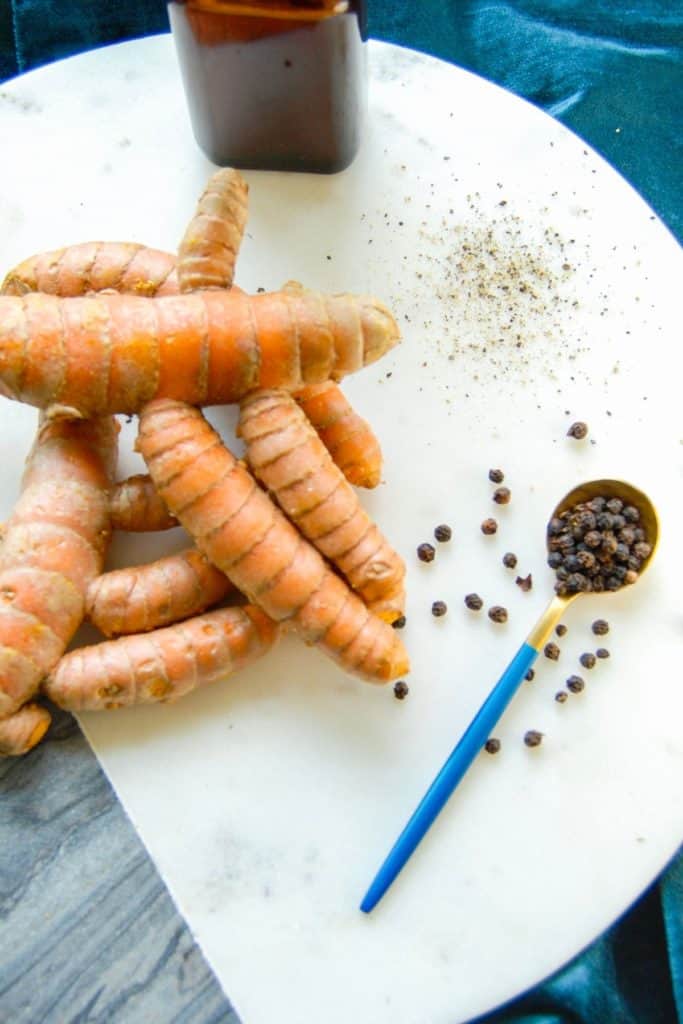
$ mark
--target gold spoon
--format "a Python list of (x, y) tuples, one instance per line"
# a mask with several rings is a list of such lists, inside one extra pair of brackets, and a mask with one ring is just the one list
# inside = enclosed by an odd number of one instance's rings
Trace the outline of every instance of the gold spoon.
[[(383, 863), (363, 899), (360, 909), (367, 913), (377, 904), (394, 880), (434, 821), (490, 735), (553, 630), (573, 600), (580, 595), (592, 592), (581, 591), (564, 595), (555, 594), (524, 642), (452, 751)], [(616, 480), (595, 480), (575, 486), (558, 504), (550, 517), (555, 518), (578, 505), (598, 497), (619, 498), (627, 505), (633, 505), (640, 513), (639, 524), (644, 530), (651, 552), (642, 560), (639, 576), (650, 564), (659, 540), (659, 524), (655, 508), (647, 495), (629, 483)], [(615, 591), (598, 591), (601, 596)]]

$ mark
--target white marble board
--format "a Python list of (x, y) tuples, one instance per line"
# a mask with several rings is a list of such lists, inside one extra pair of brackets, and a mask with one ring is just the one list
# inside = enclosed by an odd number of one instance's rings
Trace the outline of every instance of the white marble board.
[[(80, 718), (98, 757), (244, 1024), (347, 1024), (455, 1024), (505, 1001), (562, 965), (624, 911), (675, 852), (681, 833), (680, 571), (681, 431), (679, 373), (681, 249), (640, 198), (587, 146), (538, 110), (468, 73), (416, 53), (372, 42), (370, 123), (360, 156), (349, 170), (335, 177), (249, 173), (252, 212), (236, 278), (241, 287), (274, 289), (290, 277), (320, 289), (370, 291), (389, 302), (403, 330), (402, 346), (348, 383), (345, 390), (377, 430), (385, 452), (385, 482), (362, 499), (408, 562), (408, 623), (404, 634), (413, 662), (408, 700), (355, 681), (292, 639), (240, 676), (177, 704)], [(95, 238), (130, 239), (173, 250), (212, 168), (192, 141), (171, 40), (162, 36), (101, 50), (36, 71), (1, 87), (0, 266), (2, 272), (35, 251)], [(544, 526), (553, 503), (575, 482), (598, 476), (623, 476), (649, 491), (662, 512), (662, 546), (654, 565), (635, 590), (573, 605), (559, 663), (543, 662), (500, 722), (501, 752), (481, 757), (393, 889), (369, 918), (358, 912), (358, 901), (400, 827), (551, 593), (552, 579), (544, 564)], [(2, 516), (12, 507), (36, 411), (2, 402)], [(587, 691), (560, 706), (552, 698), (583, 652), (597, 645), (588, 625), (598, 614), (609, 619), (611, 659), (587, 674)], [(111, 562), (141, 561), (183, 542), (179, 535), (117, 541)], [(454, 538), (428, 567), (416, 561), (415, 548), (441, 521), (453, 526)], [(510, 610), (503, 628), (464, 610), (463, 595), (473, 590)], [(492, 505), (487, 470), (503, 467), (514, 498), (504, 510)], [(512, 549), (535, 585), (524, 595), (500, 561)], [(123, 428), (121, 473), (138, 469), (133, 425)], [(564, 436), (571, 419), (587, 420), (591, 436), (580, 444)], [(540, 749), (528, 750), (520, 737), (531, 726), (546, 733)], [(478, 523), (492, 513), (502, 524), (495, 538), (482, 537)], [(211, 417), (231, 438), (234, 412), (215, 409)], [(437, 597), (450, 605), (444, 620), (429, 614)]]

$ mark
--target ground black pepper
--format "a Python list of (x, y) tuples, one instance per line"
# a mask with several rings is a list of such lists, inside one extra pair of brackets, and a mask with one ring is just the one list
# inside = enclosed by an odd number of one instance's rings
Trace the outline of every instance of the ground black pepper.
[(502, 561), (504, 566), (511, 569), (516, 567), (517, 563), (517, 557), (513, 552), (508, 552), (504, 554)]
[(500, 751), (501, 745), (500, 741), (496, 738), (489, 738), (485, 744), (485, 750), (490, 754), (494, 754)]
[(406, 624), (406, 615), (402, 615), (395, 619), (392, 625), (394, 629), (403, 629)]
[(452, 536), (452, 532), (451, 527), (446, 524), (439, 524), (434, 531), (434, 535), (437, 542), (444, 543), (450, 541)]
[(591, 669), (595, 666), (596, 662), (596, 658), (594, 654), (590, 652), (586, 652), (580, 655), (579, 661), (584, 668)]
[(393, 690), (394, 694), (397, 699), (402, 700), (407, 696), (409, 692), (409, 688), (405, 681), (397, 681), (394, 685)]
[(566, 684), (569, 691), (576, 694), (583, 691), (585, 684), (584, 680), (579, 675), (572, 675), (566, 680)]
[(602, 659), (606, 659), (610, 657), (610, 653), (608, 649), (602, 647), (597, 649), (596, 649), (595, 653), (597, 658)]
[(504, 505), (509, 503), (511, 498), (511, 492), (509, 488), (501, 486), (495, 489), (492, 496), (494, 502), (500, 505)]
[(501, 624), (507, 622), (508, 617), (508, 613), (506, 608), (502, 606), (493, 606), (488, 609), (488, 616), (493, 622)]
[(525, 745), (532, 748), (540, 745), (544, 734), (537, 730), (528, 730), (524, 735), (524, 741)]
[(588, 427), (586, 423), (581, 421), (577, 421), (570, 426), (567, 432), (567, 436), (580, 440), (584, 439), (588, 434)]
[(417, 549), (417, 555), (420, 560), (426, 563), (430, 563), (434, 560), (436, 552), (434, 547), (428, 543), (421, 543)]
[(432, 603), (431, 609), (432, 615), (436, 617), (441, 617), (447, 614), (447, 606), (445, 602), (440, 600), (438, 600)]
[(492, 518), (486, 518), (481, 524), (481, 531), (486, 535), (492, 535), (496, 533), (498, 528), (498, 525), (496, 520)]
[(558, 645), (553, 642), (548, 642), (544, 647), (544, 653), (545, 657), (551, 660), (556, 661), (560, 658), (560, 649)]
[(609, 632), (609, 624), (606, 620), (602, 619), (596, 619), (592, 624), (591, 628), (593, 633), (600, 636), (605, 635)]
[(478, 611), (483, 607), (483, 600), (477, 593), (472, 593), (465, 596), (464, 601), (467, 608), (471, 610)]
[(502, 470), (498, 469), (490, 469), (488, 473), (488, 477), (491, 482), (498, 484), (503, 482), (504, 478), (504, 474)]

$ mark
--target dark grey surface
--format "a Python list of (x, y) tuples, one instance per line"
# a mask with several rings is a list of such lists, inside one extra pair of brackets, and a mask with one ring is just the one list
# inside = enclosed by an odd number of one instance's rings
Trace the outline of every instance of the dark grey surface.
[(57, 710), (47, 740), (23, 759), (0, 759), (0, 1024), (93, 1024), (97, 1022), (136, 1024), (237, 1024), (237, 1018), (192, 937), (72, 716)]

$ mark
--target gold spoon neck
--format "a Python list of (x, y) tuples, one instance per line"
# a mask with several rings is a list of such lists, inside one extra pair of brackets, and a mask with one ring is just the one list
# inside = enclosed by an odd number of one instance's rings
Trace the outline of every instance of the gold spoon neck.
[(537, 650), (541, 650), (568, 607), (578, 594), (564, 596), (554, 595), (534, 626), (528, 635), (526, 642)]

